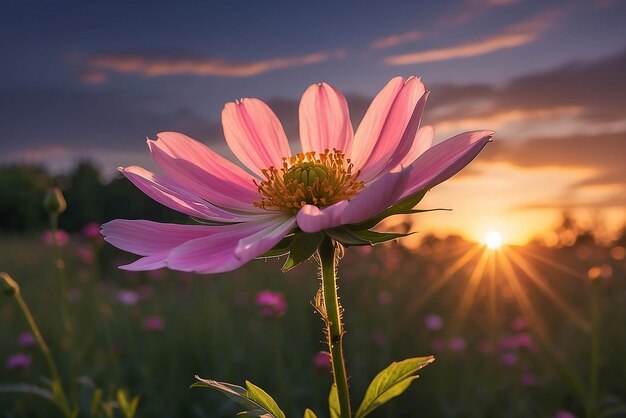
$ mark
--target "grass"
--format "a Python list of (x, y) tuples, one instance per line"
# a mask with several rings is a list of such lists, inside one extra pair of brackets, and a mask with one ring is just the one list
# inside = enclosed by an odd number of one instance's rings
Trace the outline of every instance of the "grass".
[[(587, 396), (590, 349), (590, 281), (586, 275), (590, 267), (610, 265), (611, 276), (601, 280), (600, 301), (599, 409), (593, 417), (614, 410), (619, 418), (626, 391), (626, 362), (622, 361), (626, 346), (626, 286), (625, 263), (610, 256), (611, 246), (578, 246), (555, 249), (534, 246), (494, 252), (460, 241), (435, 239), (413, 251), (393, 243), (371, 249), (348, 248), (339, 268), (339, 293), (345, 310), (345, 348), (354, 410), (374, 375), (394, 360), (434, 354), (437, 362), (420, 372), (421, 377), (404, 395), (373, 413), (371, 417), (552, 417), (561, 409), (585, 416), (586, 401), (568, 382), (564, 369), (581, 379)], [(321, 417), (327, 416), (326, 399), (332, 378), (328, 372), (313, 367), (314, 354), (325, 349), (321, 320), (310, 304), (318, 287), (317, 266), (311, 261), (287, 274), (280, 273), (280, 261), (255, 261), (234, 272), (212, 276), (199, 276), (168, 271), (129, 273), (114, 268), (129, 257), (105, 245), (98, 247), (96, 262), (83, 262), (75, 253), (90, 246), (76, 235), (63, 250), (68, 282), (69, 312), (74, 324), (74, 333), (64, 331), (50, 248), (32, 236), (5, 236), (0, 239), (0, 268), (17, 280), (55, 356), (70, 395), (82, 405), (81, 416), (87, 416), (93, 388), (98, 387), (112, 400), (118, 387), (141, 397), (137, 417), (234, 417), (235, 406), (214, 392), (189, 388), (195, 374), (240, 385), (247, 379), (271, 393), (289, 417), (299, 417), (308, 406)], [(26, 370), (4, 370), (0, 374), (0, 384), (26, 382), (42, 386), (47, 374), (44, 359), (35, 348), (19, 347), (18, 335), (28, 329), (13, 300), (0, 298), (0, 361), (19, 351), (32, 355), (32, 365)], [(0, 417), (51, 417), (57, 412), (48, 401), (29, 395), (0, 394)], [(253, 301), (256, 293), (265, 289), (284, 292), (289, 307), (284, 318), (263, 319)], [(427, 329), (424, 319), (427, 314), (441, 315), (445, 326), (439, 330)], [(150, 316), (160, 316), (166, 325), (161, 331), (144, 329), (144, 320)], [(140, 297), (134, 305), (121, 303), (118, 295), (128, 289)], [(522, 335), (531, 343), (515, 347), (514, 337)]]

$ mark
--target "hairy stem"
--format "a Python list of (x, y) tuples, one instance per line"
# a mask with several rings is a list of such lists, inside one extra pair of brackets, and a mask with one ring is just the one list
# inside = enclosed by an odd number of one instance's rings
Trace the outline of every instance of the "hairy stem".
[(326, 238), (318, 248), (322, 280), (324, 307), (327, 317), (327, 333), (329, 349), (331, 356), (334, 382), (337, 388), (341, 418), (350, 418), (351, 414), (349, 392), (342, 343), (344, 333), (338, 296), (337, 291), (336, 276), (336, 272), (335, 268), (337, 263), (336, 248), (331, 239)]

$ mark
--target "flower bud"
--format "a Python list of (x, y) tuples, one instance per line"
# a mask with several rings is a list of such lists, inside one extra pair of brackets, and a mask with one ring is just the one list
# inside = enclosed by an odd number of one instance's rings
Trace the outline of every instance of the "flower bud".
[(12, 296), (19, 293), (20, 289), (18, 284), (5, 272), (0, 272), (0, 291), (8, 296)]
[(67, 206), (66, 202), (61, 190), (57, 187), (53, 187), (48, 190), (44, 199), (43, 204), (46, 211), (52, 214), (58, 214), (62, 213), (66, 210)]

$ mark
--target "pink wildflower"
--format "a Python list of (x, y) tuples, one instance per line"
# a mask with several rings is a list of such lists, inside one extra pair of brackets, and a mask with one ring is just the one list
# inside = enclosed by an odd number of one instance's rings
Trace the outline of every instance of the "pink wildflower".
[(511, 352), (506, 352), (502, 353), (501, 358), (502, 363), (508, 366), (513, 366), (517, 364), (518, 360), (518, 358), (516, 354)]
[(434, 314), (429, 314), (424, 318), (424, 322), (427, 329), (435, 331), (443, 328), (444, 324), (443, 318), (441, 316)]
[(531, 334), (527, 332), (523, 332), (515, 335), (503, 337), (500, 341), (500, 346), (504, 349), (514, 350), (517, 349), (524, 349), (532, 352), (535, 348), (535, 342)]
[(221, 115), (227, 145), (249, 171), (229, 161), (202, 144), (180, 133), (164, 132), (147, 142), (153, 157), (164, 174), (156, 174), (136, 166), (122, 168), (121, 172), (142, 191), (158, 202), (192, 217), (207, 220), (212, 225), (174, 225), (141, 220), (115, 220), (103, 225), (102, 232), (108, 242), (121, 249), (142, 256), (139, 260), (120, 268), (128, 270), (152, 270), (165, 267), (175, 270), (211, 273), (231, 271), (270, 250), (286, 236), (294, 233), (317, 233), (348, 224), (356, 224), (370, 219), (402, 200), (417, 196), (454, 175), (472, 160), (491, 139), (494, 131), (476, 131), (463, 133), (431, 147), (435, 130), (430, 126), (418, 127), (429, 94), (420, 79), (395, 77), (391, 80), (374, 99), (358, 128), (354, 134), (345, 97), (335, 88), (325, 83), (314, 84), (305, 91), (299, 106), (301, 152), (293, 152), (280, 122), (270, 108), (260, 100), (249, 98), (226, 104)]
[(29, 368), (31, 363), (31, 356), (27, 354), (21, 353), (17, 353), (8, 357), (5, 365), (7, 370), (25, 370)]
[(132, 290), (128, 289), (120, 289), (117, 294), (117, 300), (122, 304), (127, 306), (131, 306), (136, 305), (140, 298), (140, 295), (136, 292)]
[(268, 318), (282, 317), (286, 312), (287, 308), (287, 304), (282, 293), (269, 290), (265, 290), (256, 294), (255, 299), (256, 305), (258, 306), (261, 316)]
[(572, 413), (568, 411), (564, 410), (560, 410), (562, 411), (557, 411), (555, 415), (555, 418), (576, 418), (576, 416)]
[(314, 355), (313, 360), (313, 364), (316, 370), (322, 372), (326, 372), (330, 371), (332, 367), (332, 363), (331, 358), (329, 353), (325, 351), (320, 351)]
[[(57, 230), (55, 235), (56, 239), (57, 245), (62, 246), (66, 245), (69, 241), (69, 236), (67, 232), (63, 230)], [(52, 231), (48, 230), (42, 234), (42, 240), (45, 244), (49, 245), (53, 245), (53, 236)]]
[(448, 340), (448, 348), (452, 351), (458, 352), (463, 351), (466, 349), (467, 345), (466, 341), (463, 337), (457, 336), (458, 337), (453, 337)]
[(521, 380), (522, 385), (527, 387), (536, 386), (537, 384), (537, 380), (534, 374), (533, 374), (529, 372), (524, 372), (526, 373), (523, 373), (520, 380)]
[(31, 332), (27, 331), (25, 331), (20, 334), (18, 338), (18, 343), (20, 347), (27, 348), (33, 347), (37, 344), (36, 340)]
[(98, 240), (102, 237), (100, 233), (100, 226), (98, 223), (92, 222), (83, 226), (82, 231), (82, 233), (83, 237), (89, 240)]
[(153, 315), (145, 318), (143, 324), (144, 329), (154, 332), (162, 331), (165, 327), (165, 322), (163, 318), (159, 316)]
[(94, 254), (92, 249), (88, 246), (81, 245), (81, 246), (76, 247), (74, 251), (76, 255), (83, 263), (88, 265), (93, 263), (94, 259)]

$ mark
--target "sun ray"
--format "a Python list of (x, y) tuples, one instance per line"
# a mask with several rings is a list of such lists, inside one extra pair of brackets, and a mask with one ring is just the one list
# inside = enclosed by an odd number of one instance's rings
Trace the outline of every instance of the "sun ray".
[(585, 398), (585, 388), (579, 376), (577, 376), (557, 352), (549, 337), (548, 333), (542, 321), (536, 314), (528, 296), (520, 284), (519, 279), (506, 253), (502, 253), (500, 267), (504, 273), (504, 277), (511, 288), (513, 294), (523, 314), (529, 321), (531, 325), (530, 330), (543, 350), (547, 357), (565, 378), (566, 380), (578, 394), (581, 398)]
[(568, 267), (558, 263), (543, 256), (536, 254), (528, 249), (527, 248), (517, 247), (518, 250), (526, 255), (531, 257), (553, 268), (569, 274), (575, 277), (579, 278), (583, 280), (587, 280), (586, 276)]
[(490, 252), (484, 249), (466, 285), (460, 302), (453, 316), (451, 327), (451, 331), (452, 335), (456, 335), (463, 326), (464, 324), (467, 312), (474, 302), (480, 285), (483, 281), (483, 277), (485, 272), (485, 268), (489, 259), (492, 258)]
[(429, 300), (452, 278), (454, 274), (470, 262), (473, 257), (477, 255), (481, 248), (477, 246), (468, 251), (468, 252), (446, 269), (442, 276), (431, 283), (413, 300), (409, 303), (405, 312), (400, 321), (401, 326), (396, 327), (396, 329), (403, 329), (407, 322), (410, 322), (423, 305), (425, 303)]
[(520, 268), (537, 288), (558, 308), (578, 327), (585, 332), (589, 332), (590, 328), (588, 322), (582, 318), (580, 314), (573, 309), (548, 286), (541, 278), (538, 272), (525, 260), (518, 254), (512, 251), (508, 254), (511, 261)]

